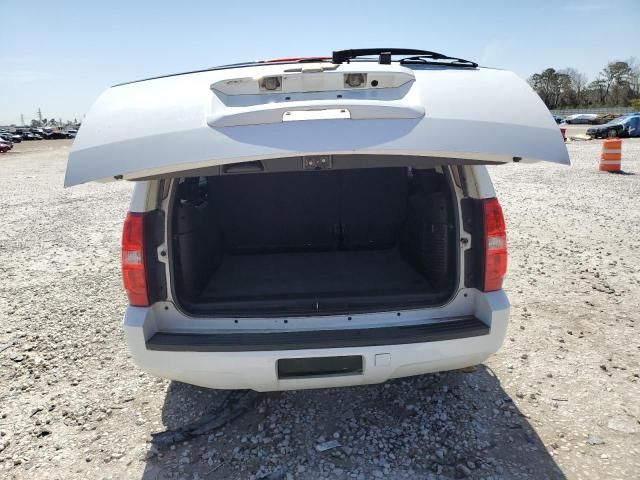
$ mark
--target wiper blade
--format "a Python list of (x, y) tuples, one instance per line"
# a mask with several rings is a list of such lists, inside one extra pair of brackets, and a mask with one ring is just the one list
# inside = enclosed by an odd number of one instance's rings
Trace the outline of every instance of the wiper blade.
[[(355, 49), (334, 51), (332, 57), (333, 63), (340, 64), (364, 56), (379, 55), (379, 64), (390, 64), (393, 56), (408, 55), (412, 56), (400, 60), (400, 64), (416, 63), (438, 65), (446, 65), (476, 68), (478, 64), (471, 61), (455, 57), (451, 57), (437, 52), (415, 49), (393, 48), (370, 48), (368, 49)], [(448, 60), (448, 63), (438, 61), (442, 60)]]
[(459, 67), (474, 68), (478, 67), (478, 63), (464, 59), (453, 57), (443, 56), (435, 57), (424, 55), (420, 55), (400, 59), (399, 64), (414, 64), (435, 65), (454, 66)]

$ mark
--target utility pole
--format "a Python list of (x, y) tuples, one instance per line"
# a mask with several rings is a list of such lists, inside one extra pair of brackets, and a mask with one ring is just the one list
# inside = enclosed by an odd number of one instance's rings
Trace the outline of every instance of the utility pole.
[(37, 111), (40, 124), (42, 127), (42, 113), (40, 108), (39, 107), (38, 111)]
[(21, 126), (25, 126), (24, 119), (24, 115), (22, 114), (20, 115), (21, 119)]

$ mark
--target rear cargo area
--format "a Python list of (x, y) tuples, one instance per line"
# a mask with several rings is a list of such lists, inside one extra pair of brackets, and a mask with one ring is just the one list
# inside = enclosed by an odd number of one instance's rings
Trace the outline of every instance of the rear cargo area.
[(359, 311), (396, 309), (441, 304), (451, 295), (457, 279), (456, 239), (454, 200), (446, 175), (434, 169), (413, 169), (409, 167), (389, 167), (271, 173), (254, 173), (183, 178), (177, 181), (170, 215), (174, 292), (182, 308), (193, 314), (248, 316), (263, 315), (354, 313)]

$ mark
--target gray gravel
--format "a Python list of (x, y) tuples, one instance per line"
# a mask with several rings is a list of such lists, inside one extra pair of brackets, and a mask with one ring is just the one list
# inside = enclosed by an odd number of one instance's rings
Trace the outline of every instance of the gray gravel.
[(640, 299), (640, 141), (625, 139), (623, 166), (628, 175), (603, 174), (596, 170), (600, 141), (569, 143), (573, 166), (568, 168), (543, 164), (492, 167), (491, 172), (507, 218), (510, 247), (510, 273), (506, 285), (513, 304), (512, 319), (504, 348), (485, 364), (469, 370), (422, 376), (372, 386), (263, 394), (250, 412), (218, 431), (160, 450), (150, 444), (151, 433), (187, 425), (215, 409), (227, 393), (155, 379), (139, 371), (130, 361), (119, 323), (125, 304), (119, 277), (119, 238), (131, 184), (86, 185), (64, 190), (61, 186), (70, 141), (44, 141), (19, 144), (10, 154), (0, 154), (0, 378), (0, 478), (299, 479), (396, 479), (633, 478), (640, 469), (639, 307)]

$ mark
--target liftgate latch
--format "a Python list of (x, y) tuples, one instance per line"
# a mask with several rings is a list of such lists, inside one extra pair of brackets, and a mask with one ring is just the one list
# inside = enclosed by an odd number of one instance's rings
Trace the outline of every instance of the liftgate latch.
[(303, 156), (303, 169), (308, 170), (317, 170), (332, 169), (332, 155), (313, 155), (311, 156)]

